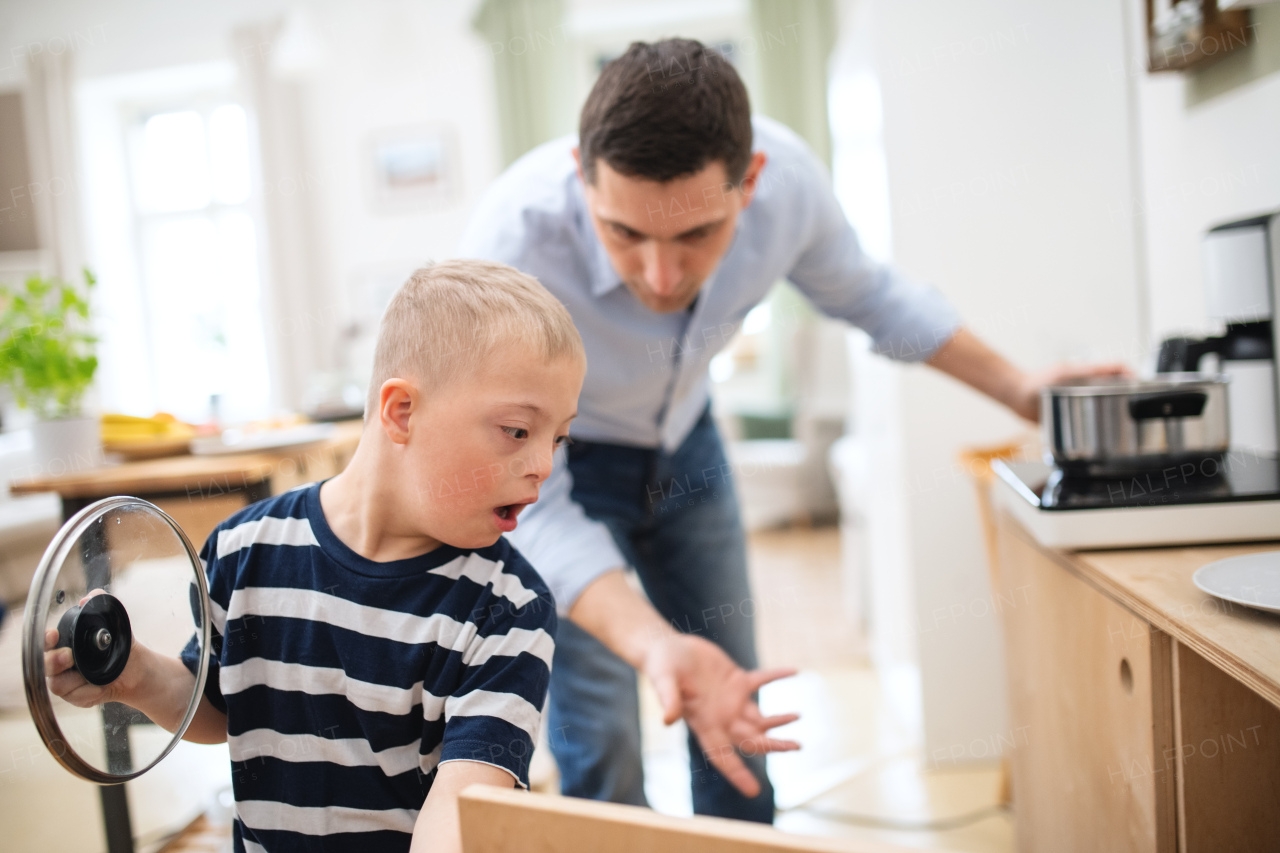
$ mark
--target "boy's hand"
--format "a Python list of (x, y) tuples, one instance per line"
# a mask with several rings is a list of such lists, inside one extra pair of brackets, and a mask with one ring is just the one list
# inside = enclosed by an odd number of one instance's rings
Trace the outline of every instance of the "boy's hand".
[(642, 668), (655, 686), (664, 710), (664, 721), (668, 726), (683, 716), (690, 729), (697, 737), (706, 759), (746, 797), (756, 797), (760, 792), (760, 784), (738, 754), (755, 755), (800, 749), (798, 742), (771, 738), (768, 731), (799, 719), (795, 713), (764, 717), (752, 696), (764, 684), (796, 674), (795, 670), (785, 669), (745, 671), (717, 646), (702, 638), (686, 634), (672, 634), (652, 645)]
[[(126, 667), (119, 677), (109, 684), (102, 686), (90, 684), (73, 666), (73, 655), (70, 647), (56, 648), (58, 640), (58, 630), (50, 628), (45, 631), (44, 660), (45, 670), (50, 692), (77, 707), (88, 708), (109, 702), (126, 701), (122, 698), (128, 691), (128, 685), (136, 679), (139, 658), (146, 653), (135, 638)], [(82, 606), (91, 598), (105, 591), (98, 589), (81, 598), (78, 603)]]
[[(169, 732), (176, 732), (188, 712), (195, 688), (195, 677), (180, 659), (159, 654), (144, 646), (134, 635), (128, 661), (121, 675), (110, 684), (99, 686), (91, 684), (72, 668), (73, 656), (70, 648), (55, 648), (58, 640), (58, 630), (48, 629), (45, 633), (44, 665), (50, 692), (77, 707), (88, 708), (110, 702), (120, 702), (142, 712), (154, 723)], [(210, 744), (225, 742), (227, 737), (226, 715), (212, 706), (207, 696), (201, 696), (195, 714), (183, 736), (187, 741)], [(81, 606), (91, 597), (104, 591), (96, 590), (80, 600)]]

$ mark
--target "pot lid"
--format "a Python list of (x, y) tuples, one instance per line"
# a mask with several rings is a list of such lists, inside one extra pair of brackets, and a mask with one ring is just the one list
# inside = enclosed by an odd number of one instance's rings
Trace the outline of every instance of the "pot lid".
[(1198, 386), (1227, 386), (1230, 377), (1222, 373), (1181, 372), (1177, 373), (1158, 373), (1149, 378), (1140, 378), (1120, 376), (1093, 376), (1068, 380), (1043, 388), (1042, 395), (1073, 396), (1094, 396), (1155, 393), (1166, 391), (1182, 391)]
[[(33, 579), (22, 626), (24, 685), (30, 712), (44, 744), (60, 764), (79, 777), (103, 785), (134, 779), (156, 764), (177, 744), (193, 717), (203, 690), (208, 667), (209, 609), (204, 572), (196, 550), (172, 518), (151, 503), (132, 497), (113, 497), (91, 504), (64, 524), (46, 550)], [(138, 710), (120, 702), (101, 702), (102, 690), (120, 678), (140, 643), (152, 651), (175, 658), (190, 644), (199, 663), (190, 687), (185, 714), (174, 732), (166, 731)], [(46, 649), (70, 646), (74, 668), (54, 681), (46, 670)]]

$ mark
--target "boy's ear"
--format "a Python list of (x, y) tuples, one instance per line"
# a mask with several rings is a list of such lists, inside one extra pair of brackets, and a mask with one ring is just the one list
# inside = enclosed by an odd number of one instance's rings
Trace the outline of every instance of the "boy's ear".
[(413, 384), (404, 379), (392, 378), (382, 384), (379, 394), (379, 415), (382, 429), (394, 444), (407, 444), (409, 437), (409, 426), (410, 416), (419, 405), (418, 390)]

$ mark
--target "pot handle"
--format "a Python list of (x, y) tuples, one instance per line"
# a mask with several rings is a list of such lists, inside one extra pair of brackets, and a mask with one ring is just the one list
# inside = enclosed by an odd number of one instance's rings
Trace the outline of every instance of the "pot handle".
[(1128, 401), (1129, 415), (1135, 420), (1195, 417), (1202, 415), (1207, 401), (1207, 394), (1200, 392), (1172, 392), (1135, 396)]

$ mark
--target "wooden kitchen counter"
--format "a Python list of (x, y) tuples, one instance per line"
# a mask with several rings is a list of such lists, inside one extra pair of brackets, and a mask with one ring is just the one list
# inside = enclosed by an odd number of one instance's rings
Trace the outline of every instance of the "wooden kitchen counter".
[(1191, 580), (1196, 570), (1210, 562), (1250, 553), (1280, 550), (1279, 542), (1238, 545), (1135, 549), (1065, 554), (1080, 574), (1134, 612), (1136, 616), (1198, 653), (1212, 664), (1280, 709), (1280, 615), (1233, 603), (1202, 592)]
[(1011, 727), (1025, 734), (1009, 755), (1019, 851), (1123, 851), (1137, 853), (1213, 853), (1231, 850), (1280, 851), (1280, 616), (1229, 603), (1201, 592), (1191, 580), (1195, 570), (1213, 561), (1247, 553), (1280, 549), (1280, 543), (1069, 552), (1043, 546), (1006, 511), (997, 513), (996, 593), (1004, 629)]

